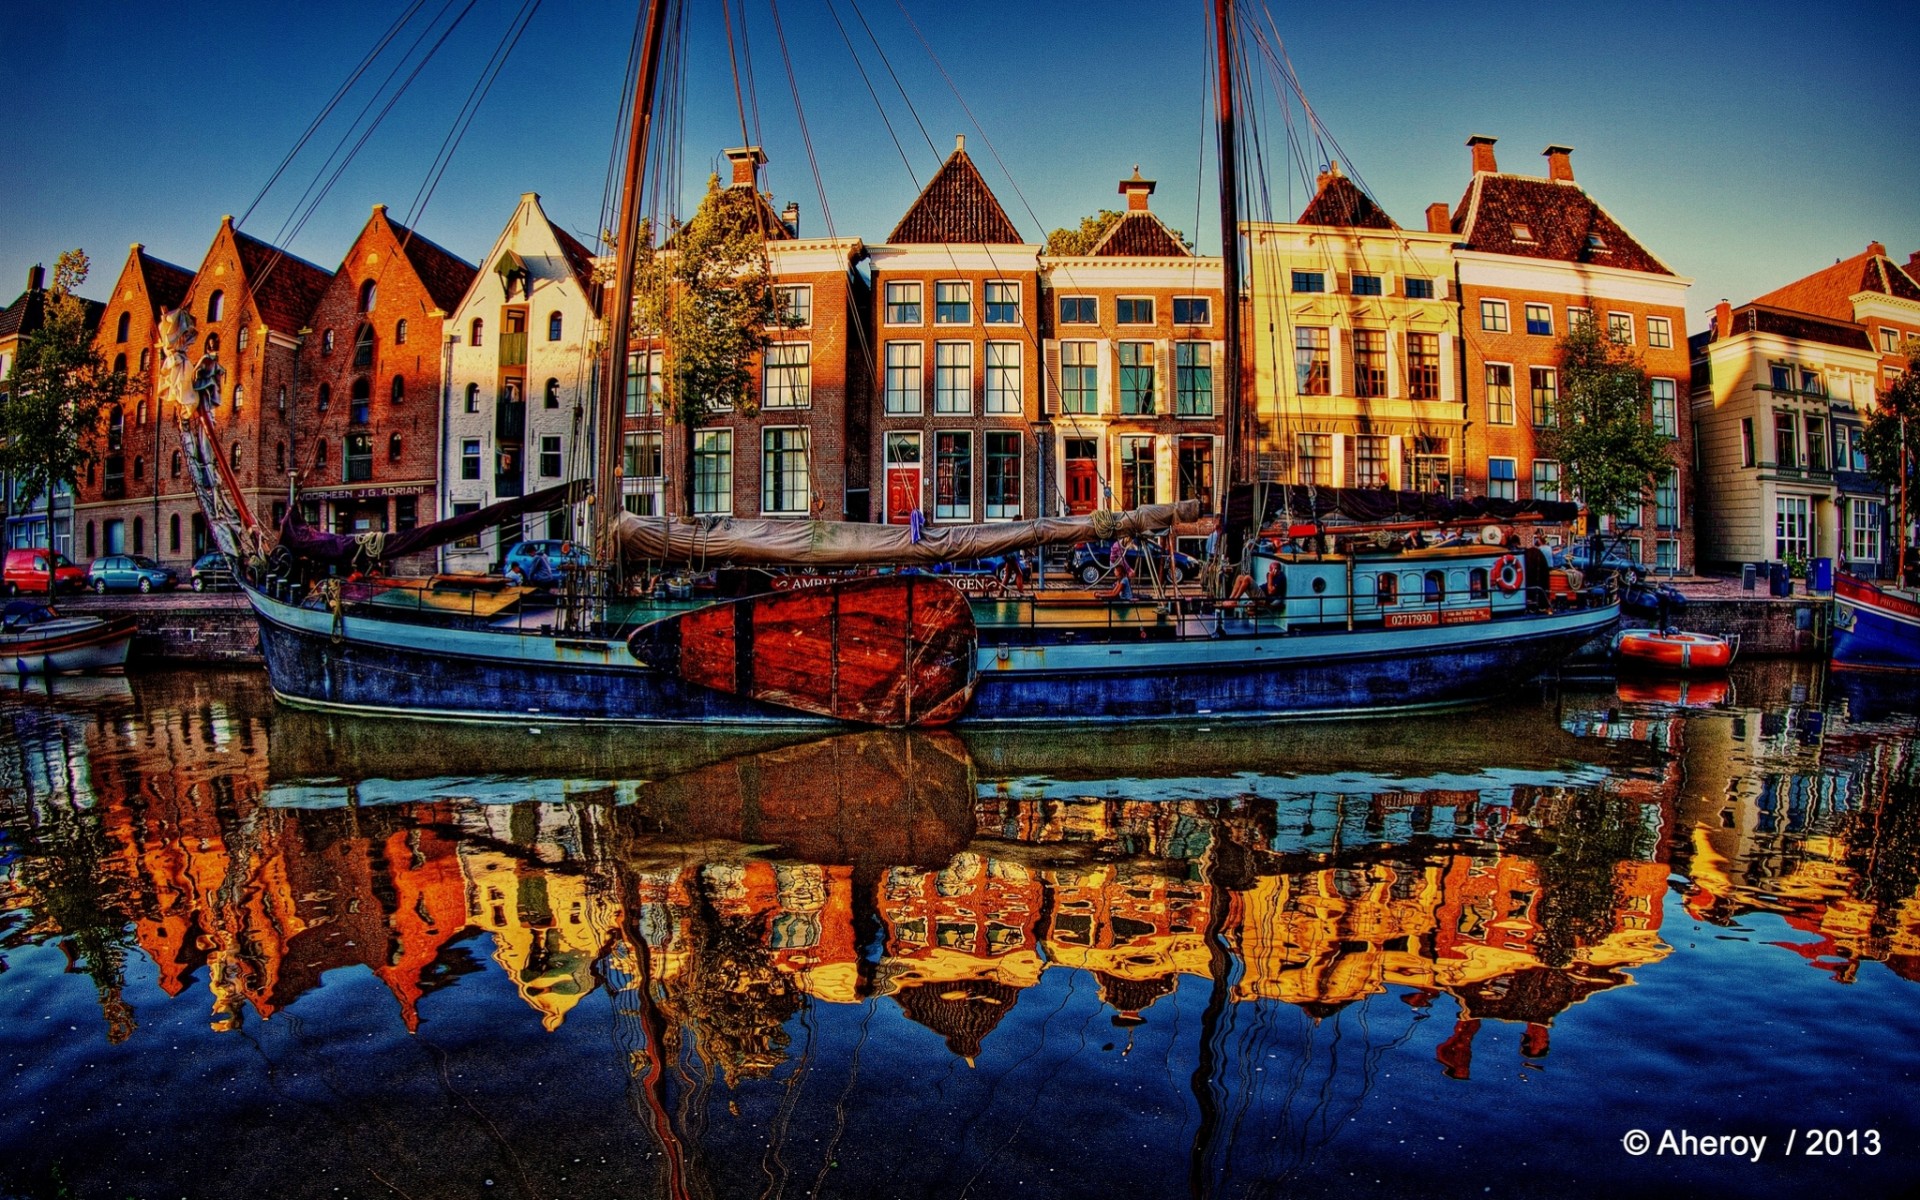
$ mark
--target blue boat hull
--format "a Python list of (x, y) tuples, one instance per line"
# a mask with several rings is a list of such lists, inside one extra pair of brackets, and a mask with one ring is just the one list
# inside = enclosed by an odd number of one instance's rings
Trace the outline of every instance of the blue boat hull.
[[(1266, 716), (1364, 714), (1481, 701), (1526, 685), (1616, 622), (1619, 609), (1612, 607), (1413, 630), (1235, 633), (1154, 641), (1088, 641), (1019, 646), (990, 646), (983, 630), (979, 683), (964, 719), (971, 722), (1206, 718), (1230, 714)], [(699, 687), (634, 662), (620, 639), (516, 633), (347, 615), (337, 623), (329, 612), (288, 604), (250, 589), (271, 684), (282, 701), (301, 707), (430, 718), (557, 722), (824, 724), (822, 719)]]
[(1844, 575), (1835, 581), (1836, 620), (1832, 657), (1836, 665), (1897, 670), (1920, 670), (1920, 613), (1913, 602), (1889, 593), (1870, 583)]

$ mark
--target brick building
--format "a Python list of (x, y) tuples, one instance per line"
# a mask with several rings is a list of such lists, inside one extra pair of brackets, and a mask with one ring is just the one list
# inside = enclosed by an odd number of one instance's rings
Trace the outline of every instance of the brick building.
[(870, 327), (875, 378), (868, 452), (881, 473), (872, 482), (871, 519), (907, 523), (915, 510), (938, 524), (1024, 519), (1038, 514), (1040, 489), (1030, 435), (1041, 410), (1040, 246), (1023, 241), (965, 150), (962, 137), (883, 244), (868, 246), (874, 311)]
[(160, 313), (179, 307), (192, 283), (192, 272), (148, 255), (141, 244), (134, 242), (107, 301), (94, 343), (103, 360), (127, 377), (127, 390), (120, 403), (107, 408), (98, 445), (102, 470), (90, 479), (84, 478), (75, 506), (82, 555), (144, 553), (184, 573), (191, 561), (177, 511), (163, 524), (163, 499), (186, 488), (158, 468), (173, 413), (160, 411), (152, 365)]
[(1657, 485), (1654, 501), (1626, 519), (1638, 528), (1624, 544), (1640, 558), (1664, 570), (1689, 569), (1694, 561), (1693, 449), (1688, 409), (1679, 399), (1689, 377), (1684, 305), (1690, 280), (1675, 274), (1575, 183), (1568, 146), (1547, 146), (1548, 175), (1545, 179), (1498, 172), (1492, 137), (1471, 137), (1473, 178), (1449, 218), (1439, 204), (1429, 208), (1429, 229), (1456, 235), (1454, 258), (1460, 290), (1466, 425), (1456, 490), (1517, 499), (1567, 499), (1559, 463), (1538, 454), (1534, 431), (1557, 421), (1559, 355), (1556, 342), (1573, 321), (1590, 321), (1631, 346), (1643, 361), (1651, 383), (1651, 417), (1673, 440), (1673, 467)]
[(1910, 255), (1904, 267), (1888, 257), (1885, 246), (1876, 240), (1859, 253), (1757, 298), (1753, 303), (1861, 325), (1881, 359), (1877, 387), (1883, 390), (1909, 368), (1909, 356), (1903, 351), (1909, 341), (1920, 337), (1920, 251)]
[[(595, 281), (595, 257), (584, 245), (549, 220), (536, 193), (525, 193), (455, 309), (440, 350), (448, 363), (440, 492), (443, 517), (472, 511), (497, 500), (592, 476), (591, 436), (598, 394), (600, 285)], [(560, 511), (526, 515), (482, 536), (443, 549), (443, 561), (450, 569), (483, 570), (499, 562), (505, 549), (526, 537), (576, 537), (584, 535), (584, 515)]]
[(475, 281), (475, 267), (391, 219), (383, 205), (377, 205), (310, 314), (300, 351), (297, 396), (289, 411), (285, 463), (276, 444), (275, 468), (292, 471), (299, 484), (304, 518), (339, 533), (408, 529), (433, 518), (440, 476), (446, 319)]
[(1044, 256), (1041, 267), (1045, 368), (1044, 420), (1049, 422), (1043, 509), (1026, 515), (1085, 514), (1097, 508), (1123, 509), (1196, 498), (1206, 513), (1217, 509), (1225, 482), (1224, 455), (1230, 408), (1225, 395), (1223, 287), (1221, 259), (1199, 257), (1150, 210), (1155, 181), (1142, 178), (1137, 170), (1118, 185), (1127, 207), (1084, 256)]
[[(74, 496), (64, 485), (57, 487), (52, 505), (46, 495), (21, 496), (12, 477), (0, 479), (0, 511), (4, 511), (6, 526), (4, 544), (8, 548), (45, 546), (70, 555), (76, 552), (70, 513), (66, 512)], [(37, 265), (29, 269), (26, 289), (0, 312), (0, 397), (5, 397), (10, 387), (9, 379), (22, 345), (44, 325), (49, 292), (45, 285), (45, 266)], [(96, 301), (85, 300), (87, 328), (96, 328), (104, 307)]]
[(1246, 225), (1252, 280), (1251, 369), (1263, 477), (1304, 485), (1451, 491), (1466, 470), (1462, 456), (1463, 412), (1457, 371), (1458, 311), (1450, 231), (1405, 231), (1334, 165), (1320, 175), (1314, 195), (1296, 223)]

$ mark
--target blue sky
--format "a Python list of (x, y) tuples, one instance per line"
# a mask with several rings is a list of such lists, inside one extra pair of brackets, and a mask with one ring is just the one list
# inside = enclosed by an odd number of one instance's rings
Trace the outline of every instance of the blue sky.
[[(1638, 3), (1392, 4), (1360, 1), (1273, 13), (1310, 101), (1373, 194), (1402, 225), (1419, 228), (1428, 202), (1456, 202), (1468, 179), (1467, 135), (1494, 134), (1503, 169), (1544, 175), (1543, 146), (1572, 144), (1576, 178), (1677, 272), (1694, 277), (1689, 328), (1723, 295), (1740, 302), (1882, 239), (1900, 262), (1920, 244), (1920, 90), (1910, 83), (1911, 15), (1892, 4), (1750, 3), (1736, 7)], [(835, 231), (881, 241), (960, 132), (1012, 217), (1029, 237), (1118, 202), (1116, 183), (1136, 165), (1159, 182), (1155, 210), (1216, 253), (1210, 166), (1203, 168), (1205, 3), (876, 0), (785, 0), (779, 12)], [(16, 294), (30, 265), (79, 244), (96, 260), (88, 294), (104, 295), (131, 241), (189, 269), (198, 265), (223, 213), (241, 214), (353, 66), (413, 0), (311, 4), (207, 0), (185, 8), (124, 0), (11, 0), (0, 48), (0, 80), (10, 108), (0, 139), (8, 184), (0, 215), (0, 304)], [(586, 240), (596, 231), (634, 6), (606, 0), (543, 0), (416, 228), (468, 259), (481, 257), (523, 191), (540, 191), (551, 217)], [(404, 43), (430, 14), (471, 9), (287, 248), (331, 269), (377, 201), (404, 219), (470, 87), (524, 0), (424, 0)], [(799, 200), (805, 233), (826, 232), (768, 0), (745, 0), (759, 128), (778, 202)], [(683, 175), (696, 188), (741, 135), (716, 4), (692, 15)], [(394, 47), (255, 209), (244, 229), (279, 242), (299, 198), (399, 47)], [(848, 24), (906, 155), (904, 164), (831, 15)], [(980, 125), (974, 126), (909, 29), (902, 8), (923, 29)], [(1270, 179), (1276, 218), (1296, 215), (1306, 195), (1298, 175)], [(886, 51), (884, 63), (858, 26), (861, 15)], [(890, 83), (889, 66), (912, 99), (912, 114)], [(1269, 143), (1284, 144), (1276, 109)]]

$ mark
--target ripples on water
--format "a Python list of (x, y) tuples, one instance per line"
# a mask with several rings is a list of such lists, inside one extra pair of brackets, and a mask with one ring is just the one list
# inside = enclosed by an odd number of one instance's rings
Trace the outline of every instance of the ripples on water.
[[(1915, 1177), (1914, 1071), (1920, 1068), (1920, 837), (1911, 690), (1764, 663), (1723, 684), (1590, 691), (1413, 721), (826, 737), (469, 727), (330, 719), (278, 709), (250, 672), (61, 681), (0, 691), (9, 737), (0, 767), (0, 1196), (1082, 1196), (1366, 1194), (1873, 1194)], [(1762, 1161), (1624, 1154), (1619, 1138), (1630, 1128), (1770, 1136)], [(1879, 1156), (1785, 1157), (1789, 1129), (1879, 1130)]]

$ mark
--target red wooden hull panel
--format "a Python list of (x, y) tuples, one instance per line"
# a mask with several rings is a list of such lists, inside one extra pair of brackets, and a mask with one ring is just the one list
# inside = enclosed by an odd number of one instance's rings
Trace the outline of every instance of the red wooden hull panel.
[(839, 580), (820, 586), (721, 603), (646, 626), (632, 634), (628, 647), (638, 661), (702, 687), (819, 716), (896, 728), (945, 724), (964, 712), (977, 678), (977, 634), (968, 600), (945, 580), (926, 576), (888, 576)]

